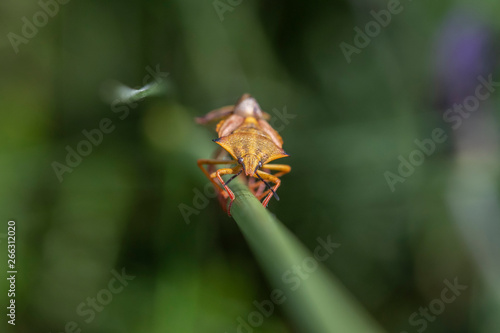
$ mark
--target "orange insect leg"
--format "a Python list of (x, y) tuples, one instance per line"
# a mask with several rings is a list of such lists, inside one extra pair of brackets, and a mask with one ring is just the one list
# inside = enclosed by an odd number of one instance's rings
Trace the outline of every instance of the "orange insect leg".
[(237, 161), (233, 160), (229, 160), (207, 159), (200, 159), (197, 161), (198, 167), (199, 167), (214, 186), (219, 193), (225, 198), (227, 199), (228, 195), (224, 190), (211, 176), (207, 170), (203, 165), (207, 165), (228, 164), (237, 164)]
[(242, 170), (242, 167), (239, 165), (233, 168), (225, 168), (217, 170), (216, 172), (211, 174), (210, 177), (213, 178), (217, 177), (217, 178), (221, 183), (229, 196), (230, 200), (231, 200), (228, 207), (227, 212), (229, 216), (231, 216), (230, 211), (233, 202), (235, 198), (234, 194), (231, 189), (227, 186), (226, 182), (222, 179), (222, 175), (227, 175), (231, 174), (236, 175)]
[(268, 203), (273, 195), (273, 191), (276, 192), (281, 183), (281, 179), (277, 178), (291, 171), (291, 167), (288, 165), (274, 164), (265, 164), (262, 169), (280, 171), (274, 175), (263, 171), (257, 170), (257, 172), (262, 179), (266, 181), (274, 183), (276, 185), (272, 189), (267, 191), (260, 195), (259, 200), (267, 194), (266, 197), (262, 203), (264, 207), (267, 207)]

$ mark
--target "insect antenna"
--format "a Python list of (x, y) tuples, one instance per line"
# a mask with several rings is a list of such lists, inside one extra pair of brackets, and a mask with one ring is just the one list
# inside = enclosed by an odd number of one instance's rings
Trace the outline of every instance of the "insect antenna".
[(260, 175), (256, 172), (255, 173), (257, 176), (267, 187), (273, 194), (276, 199), (277, 200), (279, 201), (280, 200), (278, 195), (276, 193), (266, 181), (262, 179)]
[(228, 185), (231, 181), (242, 173), (243, 169), (241, 169), (238, 173), (234, 175), (226, 182), (225, 181), (225, 185)]

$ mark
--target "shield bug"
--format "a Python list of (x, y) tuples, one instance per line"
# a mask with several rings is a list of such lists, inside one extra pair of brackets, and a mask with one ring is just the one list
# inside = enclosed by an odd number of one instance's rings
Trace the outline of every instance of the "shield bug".
[[(251, 179), (248, 184), (256, 197), (261, 201), (266, 208), (272, 196), (279, 200), (276, 192), (281, 183), (279, 177), (291, 171), (291, 166), (282, 164), (268, 164), (272, 161), (289, 156), (282, 148), (283, 141), (280, 135), (271, 127), (267, 121), (270, 117), (267, 113), (263, 112), (255, 99), (248, 94), (244, 94), (235, 105), (223, 107), (212, 111), (200, 118), (196, 118), (197, 123), (204, 124), (213, 121), (219, 120), (216, 129), (219, 138), (212, 140), (233, 158), (229, 160), (222, 158), (219, 152), (214, 159), (198, 159), (198, 166), (213, 184), (222, 198), (231, 200), (228, 210), (229, 215), (231, 205), (235, 198), (234, 194), (227, 185), (236, 177), (243, 173)], [(227, 165), (231, 166), (215, 170), (216, 165)], [(223, 180), (222, 175), (234, 175), (226, 181)], [(271, 171), (277, 171), (273, 175)], [(215, 180), (219, 180), (220, 186)], [(203, 166), (207, 165), (208, 169)], [(271, 182), (274, 186), (269, 185)]]

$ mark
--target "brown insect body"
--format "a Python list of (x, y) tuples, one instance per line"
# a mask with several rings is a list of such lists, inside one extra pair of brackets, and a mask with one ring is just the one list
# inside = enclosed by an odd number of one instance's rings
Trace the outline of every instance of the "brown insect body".
[[(254, 194), (260, 199), (266, 196), (262, 204), (266, 207), (272, 195), (279, 199), (275, 193), (281, 182), (278, 177), (292, 170), (288, 165), (272, 165), (267, 163), (289, 155), (282, 149), (283, 141), (281, 137), (267, 122), (269, 115), (262, 111), (256, 100), (246, 93), (239, 100), (235, 106), (228, 106), (209, 112), (205, 117), (197, 118), (197, 122), (203, 124), (217, 119), (221, 119), (216, 128), (219, 137), (215, 141), (235, 159), (230, 161), (224, 160), (199, 160), (198, 165), (214, 185), (225, 198), (229, 197), (233, 201), (234, 195), (227, 185), (232, 179), (244, 171), (246, 176), (258, 178), (261, 182), (249, 184), (250, 188), (254, 190)], [(211, 165), (222, 164), (237, 164), (232, 168), (223, 168), (209, 174), (203, 166), (205, 164)], [(225, 174), (235, 174), (227, 183), (221, 178)], [(215, 182), (214, 178), (218, 179), (223, 186), (226, 192)], [(272, 189), (267, 182), (272, 182), (276, 185)], [(280, 171), (272, 176), (270, 170)], [(270, 189), (264, 193), (264, 185)]]
[[(220, 137), (214, 141), (226, 150), (237, 162), (243, 166), (244, 171), (247, 176), (253, 176), (257, 169), (270, 162), (279, 158), (288, 156), (285, 151), (281, 148), (281, 144), (278, 146), (271, 136), (268, 135), (259, 125), (257, 120), (253, 117), (247, 117), (241, 125), (229, 135)], [(276, 132), (275, 136), (281, 139)]]

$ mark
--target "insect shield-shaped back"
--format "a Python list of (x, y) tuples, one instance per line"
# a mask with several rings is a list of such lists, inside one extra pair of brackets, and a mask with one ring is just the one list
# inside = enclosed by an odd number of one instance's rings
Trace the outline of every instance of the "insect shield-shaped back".
[(246, 175), (253, 175), (256, 170), (267, 163), (277, 159), (289, 156), (282, 148), (278, 146), (267, 136), (257, 136), (247, 133), (238, 133), (215, 139), (214, 141), (226, 150), (236, 160), (243, 166)]

